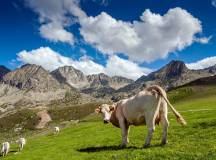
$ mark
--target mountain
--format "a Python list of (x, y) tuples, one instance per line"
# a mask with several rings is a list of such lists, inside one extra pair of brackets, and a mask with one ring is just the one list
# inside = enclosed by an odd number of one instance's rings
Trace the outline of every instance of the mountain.
[(114, 76), (110, 78), (109, 83), (110, 86), (115, 89), (118, 89), (123, 87), (134, 82), (133, 80), (120, 76)]
[(83, 88), (89, 86), (89, 83), (86, 76), (79, 70), (76, 69), (71, 66), (63, 66), (65, 67), (60, 67), (57, 69), (51, 72), (51, 75), (61, 83), (67, 83), (72, 86), (78, 89)]
[(133, 82), (133, 80), (125, 78), (126, 77), (116, 76), (110, 77), (107, 75), (103, 73), (101, 73), (99, 74), (88, 75), (87, 78), (87, 79), (90, 85), (89, 87), (83, 89), (82, 92), (84, 93), (93, 95), (95, 97), (103, 97), (107, 95), (109, 95), (113, 93), (118, 89), (127, 85)]
[(0, 82), (2, 80), (3, 76), (9, 72), (10, 72), (10, 70), (4, 66), (2, 65), (0, 65)]
[(90, 84), (90, 88), (98, 88), (102, 87), (109, 86), (109, 81), (110, 77), (107, 75), (103, 73), (99, 73), (101, 74), (96, 74), (88, 75), (87, 77), (88, 81)]
[[(215, 85), (216, 83), (216, 75), (213, 76), (205, 77), (197, 79), (188, 83), (182, 86), (186, 86), (201, 85)], [(181, 85), (180, 87), (182, 87)]]
[(90, 87), (94, 87), (96, 88), (108, 86), (114, 89), (118, 89), (127, 85), (135, 81), (132, 80), (121, 76), (116, 76), (110, 77), (107, 75), (103, 73), (99, 73), (101, 74), (97, 74), (89, 75), (87, 77), (89, 84), (90, 82)]
[(53, 77), (50, 73), (40, 66), (32, 64), (26, 64), (19, 68), (4, 75), (3, 80), (4, 83), (0, 83), (0, 113), (6, 113), (11, 111), (16, 110), (16, 108), (40, 108), (45, 106), (49, 104), (58, 104), (60, 107), (62, 103), (69, 103), (72, 105), (80, 104), (84, 103), (88, 103), (92, 101), (97, 101), (96, 99), (89, 95), (81, 93), (77, 90), (66, 83), (61, 83)]
[(104, 96), (104, 95), (113, 93), (115, 90), (125, 86), (133, 82), (133, 80), (125, 78), (126, 77), (116, 76), (110, 77), (107, 75), (103, 73), (98, 74), (94, 74), (85, 76), (80, 70), (78, 70), (71, 66), (65, 66), (57, 69), (51, 72), (51, 75), (56, 79), (62, 84), (69, 84), (69, 85), (78, 89), (81, 90), (82, 93), (94, 95), (96, 97)]
[(213, 75), (216, 74), (216, 65), (213, 65), (213, 66), (206, 68), (201, 71), (203, 71), (207, 72)]
[(178, 86), (181, 86), (192, 81), (203, 77), (207, 77), (216, 74), (216, 66), (213, 66), (205, 69), (197, 70), (192, 70), (188, 69), (184, 62), (180, 61), (172, 61), (160, 69), (147, 75), (148, 76), (145, 75), (136, 80), (135, 82), (128, 85), (117, 90), (116, 93), (132, 93), (132, 94), (136, 93), (141, 90), (146, 85), (154, 84), (158, 84), (168, 90), (174, 88)]
[(40, 66), (32, 64), (28, 64), (24, 65), (20, 68), (10, 72), (6, 74), (3, 78), (4, 83), (17, 87), (19, 89), (23, 89), (39, 91), (45, 91), (56, 90), (62, 88), (62, 87), (58, 81), (49, 74), (50, 73)]

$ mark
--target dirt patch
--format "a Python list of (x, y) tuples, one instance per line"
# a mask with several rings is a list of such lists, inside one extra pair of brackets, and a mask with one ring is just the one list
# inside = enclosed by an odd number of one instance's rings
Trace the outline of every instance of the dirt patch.
[(40, 119), (38, 124), (37, 124), (35, 128), (37, 129), (41, 129), (45, 127), (48, 122), (52, 121), (51, 117), (50, 116), (47, 112), (47, 110), (44, 110), (39, 112), (38, 111), (37, 115), (39, 118)]

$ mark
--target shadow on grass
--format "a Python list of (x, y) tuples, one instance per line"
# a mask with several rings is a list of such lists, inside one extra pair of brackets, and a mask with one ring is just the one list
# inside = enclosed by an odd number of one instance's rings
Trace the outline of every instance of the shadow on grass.
[[(18, 151), (16, 150), (11, 150), (11, 152), (10, 150), (8, 154), (12, 153), (16, 153)], [(0, 153), (0, 157), (3, 157), (2, 153), (1, 155)]]
[(90, 147), (78, 149), (77, 151), (82, 152), (93, 152), (108, 151), (115, 150), (130, 149), (142, 149), (134, 146), (131, 146), (123, 148), (121, 148), (118, 146), (101, 146), (99, 147)]
[(83, 152), (89, 152), (87, 153), (93, 152), (108, 151), (113, 151), (111, 150), (115, 151), (117, 150), (132, 149), (149, 149), (153, 147), (164, 147), (163, 145), (155, 144), (157, 145), (153, 145), (151, 146), (146, 148), (133, 146), (129, 146), (124, 148), (122, 148), (118, 146), (106, 146), (92, 147), (88, 147), (79, 149), (76, 151)]

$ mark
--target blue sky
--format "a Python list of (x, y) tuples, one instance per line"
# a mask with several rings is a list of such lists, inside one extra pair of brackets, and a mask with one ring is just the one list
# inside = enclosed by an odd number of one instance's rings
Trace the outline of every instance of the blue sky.
[(111, 76), (116, 75), (121, 75), (126, 77), (135, 79), (144, 74), (146, 74), (161, 67), (172, 60), (182, 60), (192, 69), (198, 69), (207, 67), (216, 64), (216, 20), (216, 2), (213, 0), (186, 0), (160, 0), (138, 0), (134, 1), (130, 0), (60, 0), (9, 0), (5, 1), (0, 1), (0, 19), (1, 23), (0, 28), (0, 64), (12, 69), (16, 68), (25, 63), (34, 63), (40, 65), (49, 70), (52, 70), (64, 65), (71, 65), (81, 70), (86, 74), (90, 74), (103, 72)]

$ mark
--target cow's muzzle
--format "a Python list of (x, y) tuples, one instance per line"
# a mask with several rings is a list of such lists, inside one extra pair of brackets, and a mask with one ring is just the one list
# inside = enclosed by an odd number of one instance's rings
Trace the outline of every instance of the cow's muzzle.
[(106, 124), (110, 122), (108, 120), (104, 120), (104, 124)]

